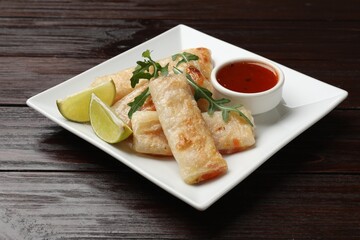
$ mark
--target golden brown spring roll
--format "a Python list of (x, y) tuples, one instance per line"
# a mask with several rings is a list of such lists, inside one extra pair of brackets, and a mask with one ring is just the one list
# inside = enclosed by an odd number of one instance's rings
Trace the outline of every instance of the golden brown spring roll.
[[(96, 78), (94, 82), (92, 82), (91, 86), (96, 86), (112, 79), (114, 81), (116, 88), (116, 93), (115, 102), (121, 99), (134, 90), (131, 86), (130, 78), (132, 77), (132, 73), (135, 69), (135, 67), (131, 67), (112, 74), (107, 75)], [(180, 70), (185, 71), (189, 66), (193, 66), (200, 70), (201, 74), (208, 80), (204, 82), (206, 88), (209, 83), (210, 76), (212, 68), (211, 53), (209, 49), (203, 48), (194, 48), (190, 49), (187, 49), (181, 52), (187, 52), (198, 56), (200, 58), (196, 61), (192, 61), (188, 63), (182, 64), (178, 66)], [(169, 73), (173, 73), (173, 67), (178, 63), (179, 59), (173, 62), (171, 56), (168, 57), (159, 61), (159, 62), (162, 67), (169, 63)], [(139, 87), (148, 80), (142, 79), (139, 83), (135, 88)], [(213, 92), (211, 88), (209, 90)]]
[[(223, 154), (229, 154), (241, 151), (247, 149), (255, 144), (255, 138), (254, 129), (251, 125), (246, 122), (246, 120), (237, 113), (232, 112), (230, 113), (228, 122), (224, 122), (221, 111), (217, 111), (211, 116), (207, 113), (203, 113), (202, 115), (207, 125), (211, 132), (215, 142), (217, 149)], [(249, 111), (244, 108), (239, 109), (255, 124)]]
[(178, 164), (181, 176), (186, 183), (193, 184), (219, 176), (227, 171), (227, 164), (216, 148), (214, 141), (209, 130), (206, 125), (188, 84), (184, 74), (175, 75), (173, 74), (166, 77), (160, 77), (149, 82), (149, 86), (150, 92), (158, 114), (159, 120), (173, 155)]
[(199, 47), (201, 48), (194, 48), (185, 50), (182, 52), (187, 52), (195, 55), (199, 57), (200, 58), (196, 61), (193, 61), (189, 62), (191, 65), (195, 67), (201, 71), (202, 75), (204, 75), (206, 79), (210, 79), (212, 68), (213, 70), (213, 66), (211, 60), (211, 52), (209, 49)]
[(169, 146), (166, 138), (164, 134), (156, 111), (138, 111), (133, 114), (132, 118), (133, 142), (132, 147), (136, 152), (155, 155), (173, 156)]
[[(246, 122), (238, 113), (231, 113), (228, 122), (224, 122), (222, 118), (222, 114), (220, 111), (216, 111), (211, 117), (208, 113), (201, 113), (210, 131), (215, 142), (215, 145), (219, 152), (223, 154), (228, 154), (238, 152), (247, 149), (255, 144), (254, 128)], [(142, 153), (157, 155), (162, 155), (171, 156), (172, 154), (165, 136), (162, 130), (156, 111), (138, 111), (132, 116), (133, 138), (133, 147), (135, 151)], [(244, 108), (240, 109), (249, 119), (253, 121), (251, 114)]]

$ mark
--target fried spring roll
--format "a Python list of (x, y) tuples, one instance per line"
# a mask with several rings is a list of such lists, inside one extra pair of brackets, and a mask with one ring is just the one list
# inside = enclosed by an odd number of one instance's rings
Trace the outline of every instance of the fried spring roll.
[(156, 111), (138, 111), (133, 114), (131, 122), (133, 133), (133, 142), (132, 146), (135, 151), (141, 153), (156, 155), (173, 156), (169, 146), (161, 125), (159, 121), (158, 115)]
[(174, 157), (178, 164), (181, 176), (186, 183), (193, 184), (219, 176), (227, 171), (227, 164), (216, 148), (214, 141), (209, 130), (206, 125), (188, 84), (186, 78), (183, 74), (179, 75), (172, 74), (166, 77), (160, 77), (149, 82), (149, 88), (162, 128)]
[[(219, 152), (223, 154), (228, 154), (238, 152), (247, 149), (255, 144), (254, 128), (250, 125), (237, 113), (231, 113), (228, 122), (224, 122), (221, 111), (217, 111), (211, 116), (207, 113), (201, 113), (210, 131), (215, 142), (215, 145)], [(162, 155), (171, 156), (172, 154), (165, 136), (162, 130), (156, 111), (139, 111), (134, 113), (132, 118), (133, 136), (133, 147), (135, 151), (142, 153), (157, 155)], [(251, 114), (244, 108), (240, 109), (249, 119), (253, 121)]]
[[(255, 144), (255, 139), (254, 128), (249, 124), (237, 113), (231, 112), (228, 122), (224, 122), (221, 111), (217, 111), (211, 116), (207, 113), (203, 113), (202, 115), (207, 125), (211, 132), (215, 142), (217, 149), (223, 154), (229, 154), (245, 150), (245, 149), (249, 148)], [(241, 111), (254, 123), (253, 119), (250, 113), (244, 108), (241, 109)]]

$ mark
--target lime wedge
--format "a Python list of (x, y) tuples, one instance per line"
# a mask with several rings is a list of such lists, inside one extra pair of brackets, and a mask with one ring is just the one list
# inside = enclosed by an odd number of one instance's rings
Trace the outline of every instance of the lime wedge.
[(130, 136), (132, 132), (131, 128), (115, 115), (109, 107), (94, 94), (93, 93), (91, 97), (90, 108), (90, 122), (93, 129), (97, 136), (106, 142), (111, 143), (116, 143), (121, 141), (125, 139)]
[(82, 91), (74, 94), (63, 99), (57, 100), (56, 103), (59, 110), (63, 117), (71, 121), (78, 122), (86, 122), (90, 121), (89, 114), (89, 107), (91, 98), (91, 94), (94, 93), (104, 102), (109, 105), (113, 103), (116, 93), (115, 83), (111, 80), (95, 87), (89, 88)]

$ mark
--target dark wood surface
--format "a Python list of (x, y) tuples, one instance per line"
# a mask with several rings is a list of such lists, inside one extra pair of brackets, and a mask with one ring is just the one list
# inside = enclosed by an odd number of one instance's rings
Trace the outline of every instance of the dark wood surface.
[[(193, 239), (360, 239), (360, 146), (359, 141), (360, 107), (360, 0), (269, 1), (265, 0), (179, 1), (170, 0), (102, 1), (20, 1), (0, 0), (0, 235), (0, 239)], [(26, 106), (26, 99), (147, 40), (179, 24), (184, 24), (268, 58), (349, 92), (348, 98), (329, 114), (282, 149), (251, 175), (204, 212), (198, 211), (156, 186), (121, 163)]]

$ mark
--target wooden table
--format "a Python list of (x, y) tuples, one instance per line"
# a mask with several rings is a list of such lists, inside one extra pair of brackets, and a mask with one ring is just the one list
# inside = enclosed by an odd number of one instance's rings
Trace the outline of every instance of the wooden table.
[[(185, 1), (113, 1), (109, 0), (95, 1), (47, 1), (1, 0), (0, 5), (0, 234), (0, 239), (109, 239), (113, 238), (194, 239), (360, 239), (360, 156), (359, 152), (360, 94), (360, 0), (269, 1), (265, 0)], [(26, 106), (25, 102), (29, 97), (58, 84), (175, 26), (181, 23), (243, 48), (261, 55), (320, 80), (348, 91), (349, 97), (329, 114), (282, 149), (245, 180), (204, 212), (198, 211), (166, 192), (113, 158)]]

